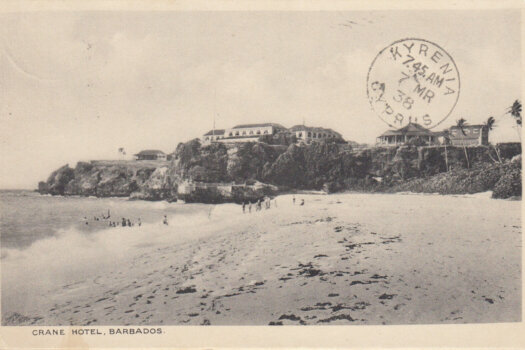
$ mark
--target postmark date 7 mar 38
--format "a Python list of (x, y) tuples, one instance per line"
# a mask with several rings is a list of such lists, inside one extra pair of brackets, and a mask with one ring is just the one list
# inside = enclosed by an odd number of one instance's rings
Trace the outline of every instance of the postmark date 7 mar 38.
[(395, 42), (380, 51), (374, 60), (368, 72), (367, 87), (368, 98), (373, 110), (387, 124), (392, 127), (401, 127), (412, 121), (423, 124), (428, 128), (436, 127), (447, 118), (454, 108), (459, 97), (460, 87), (460, 79), (457, 67), (451, 56), (443, 49), (436, 44), (422, 39), (404, 39)]

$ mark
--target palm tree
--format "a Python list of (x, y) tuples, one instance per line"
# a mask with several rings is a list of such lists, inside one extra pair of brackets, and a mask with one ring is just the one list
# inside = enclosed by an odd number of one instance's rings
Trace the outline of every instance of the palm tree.
[(515, 119), (517, 126), (517, 130), (520, 141), (521, 143), (521, 132), (522, 120), (521, 116), (522, 106), (520, 101), (516, 99), (512, 105), (512, 106), (508, 107), (507, 112), (504, 114), (510, 113), (513, 118)]
[[(486, 121), (484, 124), (484, 126), (489, 132), (492, 131), (495, 126), (496, 121), (494, 117), (492, 116), (490, 116)], [(498, 158), (498, 162), (500, 163), (502, 162), (499, 150), (496, 146), (492, 145)], [(492, 156), (490, 156), (490, 152), (489, 155), (491, 158), (492, 160)], [(493, 160), (496, 162), (494, 159)]]
[(465, 130), (464, 132), (464, 127), (468, 126), (467, 125), (467, 121), (463, 118), (460, 118), (460, 119), (456, 121), (456, 126), (460, 129), (464, 136), (465, 134), (466, 136)]
[(513, 104), (510, 108), (509, 113), (516, 119), (516, 123), (521, 126), (522, 124), (521, 114), (522, 108), (521, 102), (519, 100), (515, 100)]
[[(466, 136), (466, 133), (464, 129), (467, 125), (467, 121), (463, 118), (460, 118), (457, 122), (456, 126), (458, 127), (463, 134), (464, 135)], [(470, 165), (467, 151), (465, 143), (463, 143), (463, 147), (466, 159), (467, 165), (467, 169), (471, 168), (470, 167)]]
[(492, 116), (490, 116), (484, 124), (484, 125), (490, 132), (495, 126), (495, 118)]
[(446, 169), (447, 173), (449, 169), (448, 162), (448, 156), (447, 145), (448, 145), (450, 141), (450, 137), (449, 130), (447, 129), (443, 131), (443, 141), (445, 148), (445, 159)]

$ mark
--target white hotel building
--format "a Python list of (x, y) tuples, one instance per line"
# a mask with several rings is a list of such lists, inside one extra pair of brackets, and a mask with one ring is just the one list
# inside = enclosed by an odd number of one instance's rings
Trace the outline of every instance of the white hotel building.
[(296, 125), (289, 129), (277, 123), (263, 123), (261, 124), (248, 124), (238, 125), (228, 129), (219, 129), (211, 130), (202, 136), (201, 139), (204, 144), (215, 142), (254, 142), (258, 141), (260, 136), (269, 135), (273, 135), (280, 132), (287, 132), (296, 136), (298, 142), (302, 142), (309, 143), (313, 141), (325, 139), (335, 139), (342, 140), (342, 135), (332, 129), (317, 127), (310, 127), (303, 125)]

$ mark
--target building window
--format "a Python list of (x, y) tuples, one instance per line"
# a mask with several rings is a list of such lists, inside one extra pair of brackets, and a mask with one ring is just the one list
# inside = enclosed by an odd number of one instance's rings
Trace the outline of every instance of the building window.
[(239, 131), (236, 131), (235, 134), (237, 136), (239, 136)]
[(243, 130), (242, 135), (246, 135), (246, 131), (244, 131)]
[(261, 134), (261, 131), (259, 130), (257, 130), (256, 134), (259, 135)]
[(231, 132), (229, 132), (229, 136), (233, 136), (233, 133)]
[(251, 135), (253, 135), (253, 130), (252, 130), (248, 133)]
[(300, 132), (299, 134), (298, 132), (298, 137), (300, 137), (301, 139), (302, 135), (302, 132)]
[(312, 133), (310, 132), (308, 132), (308, 137), (312, 137)]
[(264, 134), (268, 134), (268, 130), (266, 130), (265, 129)]
[(206, 141), (209, 140), (209, 137), (206, 137), (205, 139)]

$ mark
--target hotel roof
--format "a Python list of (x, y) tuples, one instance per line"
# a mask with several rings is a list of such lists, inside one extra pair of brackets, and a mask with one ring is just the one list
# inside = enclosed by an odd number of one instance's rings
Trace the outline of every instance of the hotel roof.
[(416, 123), (414, 123), (410, 122), (410, 123), (405, 126), (405, 127), (395, 130), (388, 130), (381, 135), (382, 136), (406, 135), (411, 136), (435, 136), (435, 133), (431, 131)]
[(289, 130), (293, 132), (296, 131), (304, 131), (323, 132), (328, 132), (333, 133), (337, 135), (341, 136), (341, 134), (337, 132), (332, 129), (328, 128), (317, 127), (313, 127), (302, 125), (293, 125)]
[(280, 124), (276, 123), (261, 123), (259, 124), (243, 124), (234, 126), (232, 129), (248, 128), (261, 127), (266, 127), (271, 126), (279, 128), (286, 129), (285, 127)]
[(134, 155), (157, 155), (162, 154), (162, 155), (166, 154), (162, 151), (158, 150), (144, 150)]
[(203, 135), (205, 136), (214, 135), (223, 135), (225, 131), (224, 129), (214, 129), (216, 130), (211, 130), (207, 132), (207, 133)]

